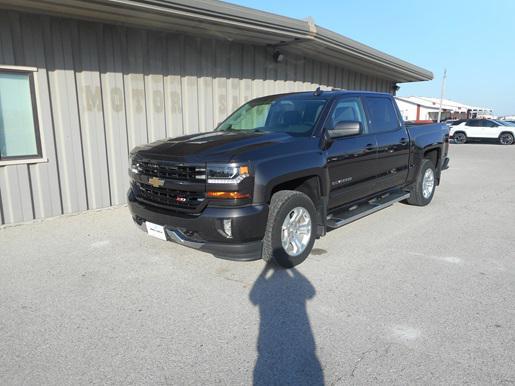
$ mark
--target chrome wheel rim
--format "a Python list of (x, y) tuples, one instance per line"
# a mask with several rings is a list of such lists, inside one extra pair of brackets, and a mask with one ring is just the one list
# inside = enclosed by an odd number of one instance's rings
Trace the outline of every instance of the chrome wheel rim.
[(501, 134), (500, 140), (501, 144), (506, 145), (510, 145), (513, 143), (514, 139), (510, 134), (503, 134), (502, 136)]
[(427, 169), (424, 174), (422, 185), (423, 190), (422, 188), (423, 198), (428, 199), (431, 195), (433, 191), (434, 187), (434, 173), (432, 169)]
[(297, 256), (303, 253), (308, 245), (311, 237), (312, 225), (311, 217), (308, 211), (302, 207), (296, 207), (288, 212), (283, 222), (281, 229), (281, 240), (282, 246), (286, 253), (291, 256)]

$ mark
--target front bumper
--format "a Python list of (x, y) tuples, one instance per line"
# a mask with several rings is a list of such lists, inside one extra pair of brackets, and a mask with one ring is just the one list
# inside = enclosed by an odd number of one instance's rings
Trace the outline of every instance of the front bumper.
[[(261, 259), (262, 241), (264, 236), (268, 214), (268, 205), (251, 205), (240, 207), (206, 207), (200, 214), (184, 214), (156, 207), (137, 201), (129, 189), (128, 198), (128, 205), (134, 221), (144, 230), (146, 230), (145, 222), (148, 221), (152, 223), (164, 226), (167, 240), (192, 248), (212, 254), (220, 258), (246, 261)], [(222, 219), (232, 219), (232, 238), (224, 236)]]

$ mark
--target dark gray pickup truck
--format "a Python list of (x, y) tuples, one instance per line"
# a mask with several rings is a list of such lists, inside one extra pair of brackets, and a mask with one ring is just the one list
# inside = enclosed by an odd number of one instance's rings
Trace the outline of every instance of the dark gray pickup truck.
[(211, 132), (167, 139), (135, 148), (130, 155), (131, 186), (127, 196), (134, 221), (152, 236), (211, 253), (222, 258), (245, 260), (257, 259), (272, 260), (284, 267), (292, 267), (306, 260), (316, 240), (327, 232), (400, 201), (421, 206), (429, 204), (441, 179), (441, 172), (448, 167), (449, 132), (446, 125), (441, 124), (407, 127), (402, 120), (393, 97), (389, 94), (351, 91), (322, 91), (269, 96), (252, 100), (241, 107)]

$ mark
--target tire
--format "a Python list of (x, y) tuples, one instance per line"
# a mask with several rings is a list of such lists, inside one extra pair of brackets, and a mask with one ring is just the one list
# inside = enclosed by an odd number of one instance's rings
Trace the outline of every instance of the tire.
[(465, 133), (463, 132), (457, 132), (453, 134), (453, 136), (454, 142), (457, 144), (465, 144), (467, 141), (467, 137)]
[[(411, 193), (410, 197), (407, 201), (410, 205), (421, 206), (425, 206), (429, 204), (432, 200), (436, 187), (435, 167), (432, 161), (428, 159), (423, 159), (414, 185), (410, 193)], [(429, 195), (427, 190), (424, 189), (424, 183), (426, 177), (426, 183), (429, 183), (430, 175), (432, 175), (432, 188)]]
[(515, 140), (513, 134), (506, 132), (505, 133), (501, 133), (501, 134), (499, 137), (499, 143), (502, 145), (511, 145), (513, 144)]
[[(316, 210), (313, 203), (309, 197), (303, 193), (296, 191), (284, 190), (276, 193), (272, 196), (266, 230), (263, 245), (262, 258), (268, 262), (272, 261), (284, 268), (291, 268), (303, 262), (311, 252), (314, 244), (316, 234)], [(301, 214), (297, 227), (300, 225), (303, 231), (297, 235), (294, 231), (288, 232), (287, 228), (282, 228), (288, 222), (286, 219), (288, 215), (290, 219), (295, 219), (295, 214)], [(302, 239), (301, 248), (295, 249), (296, 244), (294, 242), (288, 243), (288, 248), (294, 249), (289, 252), (283, 247), (283, 241), (288, 242), (289, 238), (284, 235), (291, 235), (293, 237)], [(309, 237), (306, 230), (308, 216), (310, 219), (310, 226)], [(292, 221), (291, 226), (294, 227), (297, 222)], [(301, 211), (302, 208), (305, 212)]]

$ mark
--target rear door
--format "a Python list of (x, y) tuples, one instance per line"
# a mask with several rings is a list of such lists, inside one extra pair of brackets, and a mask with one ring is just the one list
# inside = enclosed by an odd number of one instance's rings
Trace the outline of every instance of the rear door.
[(366, 116), (364, 110), (362, 101), (360, 97), (345, 96), (334, 101), (331, 111), (326, 121), (325, 128), (329, 129), (334, 127), (339, 121), (359, 121), (362, 125), (362, 134), (334, 139), (327, 151), (327, 164), (330, 180), (330, 194), (329, 207), (334, 208), (362, 198), (376, 192), (375, 179), (377, 172), (377, 145), (375, 135), (369, 133)]
[(503, 127), (498, 123), (491, 120), (484, 120), (482, 137), (485, 138), (497, 138), (500, 134), (501, 132)]
[(391, 98), (387, 96), (376, 95), (364, 97), (367, 111), (369, 131), (376, 136), (378, 148), (378, 172), (376, 176), (376, 189), (380, 191), (403, 185), (407, 179), (409, 162), (410, 148), (409, 137), (405, 127), (400, 120)]

